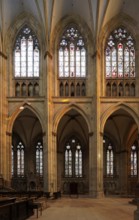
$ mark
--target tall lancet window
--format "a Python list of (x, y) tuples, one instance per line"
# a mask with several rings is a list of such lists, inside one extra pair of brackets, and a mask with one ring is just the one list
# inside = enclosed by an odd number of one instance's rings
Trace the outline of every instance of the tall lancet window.
[(134, 144), (132, 147), (131, 145), (130, 161), (131, 159), (131, 176), (137, 176), (137, 166), (138, 162), (137, 155), (137, 148)]
[(26, 25), (20, 30), (20, 31), (18, 35), (17, 36), (14, 47), (14, 76), (17, 77), (39, 77), (39, 63), (40, 59), (39, 43), (37, 38), (33, 31)]
[(19, 144), (17, 146), (17, 175), (20, 176), (24, 176), (24, 147), (22, 143), (23, 142), (19, 142)]
[(110, 143), (107, 147), (106, 154), (106, 175), (109, 176), (113, 176), (114, 172), (114, 155), (113, 148), (111, 144)]
[(11, 175), (14, 176), (14, 147), (12, 145), (11, 150)]
[(72, 177), (72, 155), (71, 146), (68, 144), (67, 143), (65, 150), (65, 176), (68, 177)]
[(111, 33), (108, 38), (106, 43), (105, 54), (105, 67), (106, 87), (106, 95), (109, 96), (135, 96), (135, 75), (136, 77), (135, 68), (135, 42), (131, 34), (123, 27), (120, 27), (111, 32)]
[(36, 172), (39, 176), (43, 176), (43, 147), (41, 143), (42, 142), (38, 142), (36, 148)]
[(65, 177), (82, 177), (83, 175), (83, 156), (82, 147), (79, 141), (74, 137), (73, 137), (68, 140), (66, 145), (65, 148), (65, 159), (64, 157), (65, 165)]
[(82, 177), (82, 150), (80, 145), (79, 144), (76, 146), (75, 155), (75, 176), (78, 177)]

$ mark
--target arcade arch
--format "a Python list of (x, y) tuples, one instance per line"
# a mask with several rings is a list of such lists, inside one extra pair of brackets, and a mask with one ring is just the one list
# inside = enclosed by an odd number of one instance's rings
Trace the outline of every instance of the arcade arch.
[[(138, 147), (138, 127), (136, 122), (132, 115), (129, 112), (122, 108), (119, 108), (110, 114), (105, 123), (103, 135), (103, 157), (104, 161), (103, 165), (104, 179), (103, 178), (104, 184), (104, 192), (115, 193), (115, 192), (120, 194), (122, 193), (129, 194), (133, 194), (133, 191), (137, 183), (138, 179), (138, 173), (135, 174), (137, 175), (132, 175), (132, 170), (133, 162), (136, 168), (137, 168), (138, 155), (136, 153), (136, 160), (133, 161), (132, 154), (131, 152), (133, 147), (137, 149)], [(113, 153), (111, 154), (111, 158), (108, 158), (109, 153), (108, 150), (111, 146), (113, 150)], [(108, 172), (111, 168), (113, 172)]]
[(42, 190), (43, 188), (43, 136), (42, 127), (40, 122), (37, 116), (28, 108), (24, 108), (16, 118), (13, 124), (12, 130), (12, 134), (11, 159), (11, 169), (12, 183), (11, 183), (13, 188), (24, 191), (29, 190)]
[[(89, 133), (87, 124), (83, 116), (75, 109), (71, 109), (65, 113), (59, 122), (57, 132), (57, 157), (58, 165), (57, 163), (58, 169), (58, 179), (57, 177), (58, 183), (58, 187), (63, 193), (68, 194), (73, 192), (82, 194), (83, 193), (88, 193), (89, 189), (89, 146), (88, 133)], [(66, 151), (68, 147), (71, 151), (66, 156)], [(69, 172), (69, 175), (67, 175), (67, 168)]]

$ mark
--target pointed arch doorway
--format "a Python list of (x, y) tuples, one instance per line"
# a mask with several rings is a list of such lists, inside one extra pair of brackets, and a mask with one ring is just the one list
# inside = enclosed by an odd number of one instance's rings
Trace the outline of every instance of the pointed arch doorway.
[(127, 111), (126, 108), (118, 108), (116, 111), (112, 112), (110, 116), (107, 119), (104, 129), (103, 143), (104, 161), (104, 171), (103, 169), (104, 177), (104, 189), (105, 193), (110, 194), (119, 194), (134, 195), (136, 186), (138, 182), (138, 127), (135, 118), (134, 113), (132, 116), (131, 111)]
[(63, 194), (83, 194), (88, 193), (89, 189), (89, 156), (88, 129), (87, 124), (85, 120), (81, 114), (76, 110), (75, 109), (71, 109), (71, 110), (65, 113), (61, 119), (58, 126), (57, 135), (57, 159), (58, 165), (57, 169), (58, 177), (57, 175), (58, 185), (58, 189), (62, 191)]
[(42, 127), (38, 117), (36, 115), (33, 111), (28, 108), (24, 108), (17, 117), (14, 122), (12, 132), (12, 136), (11, 159), (11, 174), (12, 178), (11, 179), (11, 183), (12, 187), (18, 191), (30, 191), (43, 190), (43, 136)]

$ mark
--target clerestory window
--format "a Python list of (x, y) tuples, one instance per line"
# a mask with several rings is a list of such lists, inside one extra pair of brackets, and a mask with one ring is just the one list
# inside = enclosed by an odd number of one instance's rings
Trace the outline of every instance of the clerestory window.
[(59, 45), (59, 77), (86, 77), (86, 52), (84, 40), (82, 36), (78, 30), (77, 27), (73, 26), (66, 28), (65, 32), (64, 32)]
[(86, 48), (85, 41), (82, 35), (75, 24), (70, 24), (65, 30), (60, 40), (58, 48), (58, 67), (59, 87), (59, 95), (62, 96), (85, 96), (86, 94), (86, 84), (85, 80), (86, 76)]
[(105, 54), (105, 67), (106, 87), (106, 95), (109, 96), (135, 96), (135, 75), (136, 77), (135, 68), (135, 42), (131, 34), (123, 27), (120, 27), (111, 32), (111, 33), (108, 38), (106, 43)]
[(20, 30), (20, 31), (16, 38), (15, 44), (14, 47), (14, 76), (17, 77), (21, 77), (25, 78), (32, 77), (39, 77), (39, 60), (40, 60), (39, 56), (40, 51), (39, 50), (39, 43), (37, 38), (33, 31), (26, 25)]

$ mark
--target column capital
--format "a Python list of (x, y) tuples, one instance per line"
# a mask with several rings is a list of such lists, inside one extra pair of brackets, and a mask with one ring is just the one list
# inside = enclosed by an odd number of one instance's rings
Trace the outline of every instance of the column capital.
[(100, 132), (100, 136), (102, 136), (103, 138), (104, 134), (103, 132), (102, 132)]
[(0, 56), (1, 56), (5, 59), (7, 60), (7, 56), (1, 51), (0, 52)]
[(44, 55), (44, 59), (46, 59), (47, 55), (51, 60), (52, 58), (52, 56), (49, 51), (46, 51)]
[(8, 136), (12, 136), (12, 133), (11, 133), (7, 131), (6, 134)]
[(55, 136), (58, 134), (56, 132), (52, 132), (52, 135)]

